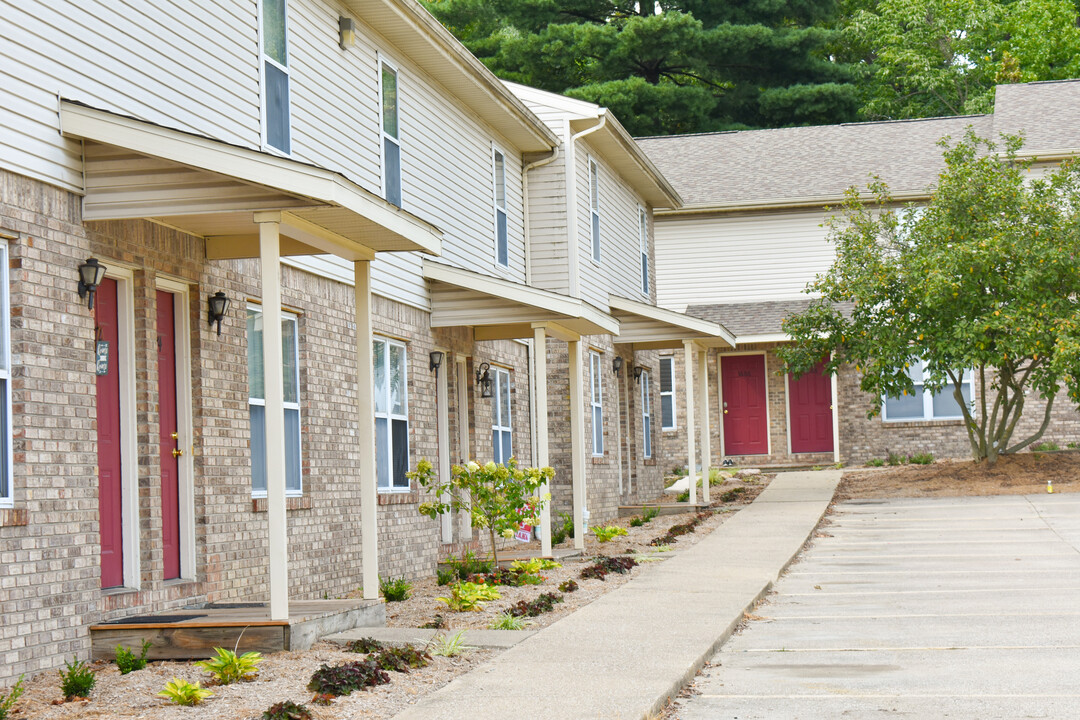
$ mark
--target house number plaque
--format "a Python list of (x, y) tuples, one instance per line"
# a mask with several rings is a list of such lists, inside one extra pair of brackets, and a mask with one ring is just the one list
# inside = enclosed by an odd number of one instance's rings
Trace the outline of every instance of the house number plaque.
[(96, 375), (101, 376), (107, 375), (109, 370), (109, 341), (98, 341), (96, 344)]

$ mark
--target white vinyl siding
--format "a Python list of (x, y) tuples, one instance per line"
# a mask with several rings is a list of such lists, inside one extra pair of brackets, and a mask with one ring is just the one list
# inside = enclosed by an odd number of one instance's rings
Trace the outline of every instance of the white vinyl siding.
[(648, 226), (647, 217), (644, 208), (638, 207), (639, 225), (639, 245), (641, 276), (641, 293), (648, 298), (650, 291), (649, 251), (648, 246)]
[(674, 387), (674, 357), (660, 357), (659, 362), (662, 430), (668, 431), (677, 429), (676, 407)]
[(602, 394), (602, 356), (593, 350), (589, 352), (590, 367), (590, 402), (592, 422), (592, 456), (604, 456), (604, 438)]
[(509, 267), (509, 256), (507, 226), (506, 197), (506, 163), (504, 154), (497, 149), (493, 149), (494, 214), (495, 226), (495, 263), (502, 267)]
[(600, 263), (602, 259), (601, 244), (600, 193), (599, 170), (597, 162), (591, 158), (588, 162), (589, 166), (590, 230), (591, 249), (593, 262)]
[[(915, 359), (906, 371), (914, 384), (914, 392), (897, 397), (886, 397), (883, 401), (882, 419), (886, 421), (916, 421), (963, 418), (962, 410), (953, 394), (955, 385), (950, 384), (935, 393), (923, 388), (925, 363)], [(961, 392), (967, 404), (972, 403), (972, 392), (973, 380), (972, 375), (970, 371), (964, 374), (961, 385)]]
[[(248, 375), (249, 393), (250, 442), (252, 471), (252, 495), (265, 498), (267, 490), (266, 461), (265, 394), (263, 359), (263, 315), (260, 306), (250, 304), (247, 309)], [(282, 313), (282, 347), (285, 433), (285, 475), (287, 495), (297, 496), (302, 494), (301, 426), (300, 419), (298, 329), (297, 317), (289, 313)]]
[(652, 457), (651, 387), (650, 374), (648, 371), (643, 371), (640, 376), (639, 381), (641, 396), (642, 421), (643, 437), (643, 456), (646, 460)]
[(7, 243), (0, 243), (0, 507), (12, 507), (14, 498), (13, 485), (12, 415), (10, 332), (10, 297), (8, 247)]
[(504, 464), (513, 456), (512, 440), (510, 375), (507, 370), (499, 368), (493, 368), (494, 391), (492, 396), (493, 410), (492, 437), (494, 462), (498, 464)]
[(262, 136), (264, 147), (289, 155), (291, 151), (291, 129), (289, 47), (288, 33), (289, 29), (287, 0), (260, 0), (260, 24), (262, 123)]
[(398, 207), (402, 207), (402, 154), (399, 125), (399, 75), (396, 67), (390, 64), (384, 59), (380, 59), (380, 84), (382, 156), (382, 188), (384, 199)]
[(378, 491), (383, 492), (407, 492), (410, 488), (410, 482), (406, 475), (409, 469), (409, 438), (407, 360), (407, 349), (403, 343), (375, 337), (373, 341), (373, 371), (374, 377), (376, 468)]

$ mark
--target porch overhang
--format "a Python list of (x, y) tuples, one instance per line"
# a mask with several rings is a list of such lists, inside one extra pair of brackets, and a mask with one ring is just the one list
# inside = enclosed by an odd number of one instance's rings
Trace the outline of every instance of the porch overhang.
[(621, 326), (616, 319), (582, 300), (518, 283), (425, 260), (423, 270), (425, 279), (431, 284), (431, 327), (471, 327), (475, 340), (516, 339), (533, 337), (534, 325), (549, 324), (557, 333), (562, 329), (572, 335), (619, 334)]
[(613, 341), (617, 344), (633, 344), (636, 349), (661, 349), (682, 348), (686, 341), (692, 341), (701, 347), (735, 348), (737, 338), (721, 325), (670, 310), (612, 295), (608, 298), (611, 314), (620, 322), (620, 335)]
[(265, 152), (253, 150), (71, 102), (60, 101), (61, 133), (84, 141), (84, 221), (145, 219), (205, 238), (208, 259), (257, 257), (259, 232), (254, 213), (281, 212), (282, 255), (333, 254), (348, 260), (370, 260), (377, 251), (418, 251), (437, 256), (441, 250), (441, 232), (429, 223), (399, 208), (332, 171)]

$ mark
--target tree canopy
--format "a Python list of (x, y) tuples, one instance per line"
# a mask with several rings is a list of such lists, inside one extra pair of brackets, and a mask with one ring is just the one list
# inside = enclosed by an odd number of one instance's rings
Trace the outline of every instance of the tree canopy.
[(633, 135), (650, 135), (842, 122), (856, 118), (857, 96), (849, 67), (830, 58), (829, 50), (839, 37), (831, 24), (836, 14), (835, 0), (736, 0), (728, 3), (705, 0), (663, 0), (654, 3), (617, 0), (422, 0), (423, 4), (500, 78), (594, 102), (611, 109)]
[[(1032, 181), (1029, 162), (1018, 157), (1021, 139), (1005, 136), (999, 146), (970, 132), (964, 139), (945, 148), (945, 167), (925, 207), (897, 209), (884, 182), (874, 182), (867, 198), (852, 188), (840, 212), (829, 221), (829, 238), (836, 247), (836, 262), (806, 290), (818, 296), (804, 313), (789, 318), (784, 326), (794, 342), (779, 352), (791, 372), (806, 372), (831, 353), (825, 369), (830, 372), (851, 363), (861, 375), (861, 389), (877, 397), (897, 397), (915, 390), (909, 367), (924, 360), (923, 387), (933, 393), (949, 387), (962, 410), (973, 457), (993, 463), (1000, 454), (1015, 452), (1037, 441), (1046, 429), (1059, 387), (1064, 386), (1074, 402), (1080, 402), (1080, 166), (1072, 160)], [(1014, 442), (1013, 438), (1030, 390), (1046, 401), (1039, 430)], [(969, 405), (961, 393), (964, 373), (973, 373), (977, 400)], [(850, 313), (839, 309), (853, 303)], [(881, 411), (875, 402), (871, 415)]]

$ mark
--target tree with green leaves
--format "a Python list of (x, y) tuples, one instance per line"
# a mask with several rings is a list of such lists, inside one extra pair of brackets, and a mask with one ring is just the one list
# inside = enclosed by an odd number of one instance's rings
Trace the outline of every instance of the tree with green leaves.
[[(1006, 135), (997, 145), (970, 132), (953, 146), (943, 139), (945, 166), (924, 208), (897, 208), (884, 182), (872, 183), (869, 198), (851, 188), (838, 215), (829, 220), (829, 238), (836, 248), (835, 264), (806, 289), (817, 296), (806, 311), (788, 319), (783, 326), (794, 342), (779, 352), (788, 370), (797, 374), (811, 370), (824, 356), (828, 373), (852, 364), (861, 375), (861, 389), (875, 397), (897, 397), (915, 390), (909, 367), (925, 361), (922, 384), (931, 393), (949, 389), (962, 409), (973, 458), (993, 464), (1000, 455), (1016, 452), (1039, 440), (1047, 428), (1059, 389), (1065, 387), (1071, 400), (1080, 404), (1080, 166), (1071, 160), (1034, 181), (1028, 171), (1032, 162), (1017, 156), (1023, 141)], [(1024, 438), (1013, 438), (1029, 392), (1037, 394), (1045, 404), (1039, 429)], [(962, 394), (963, 377), (971, 372), (977, 392), (973, 403)], [(869, 415), (881, 412), (876, 402)]]
[(422, 0), (423, 4), (476, 55), (501, 78), (608, 106), (633, 135), (652, 135), (841, 122), (855, 118), (858, 97), (847, 66), (834, 62), (828, 51), (838, 32), (829, 26), (835, 13), (835, 0), (739, 0), (721, 3), (708, 0), (662, 0), (658, 2), (607, 0)]

